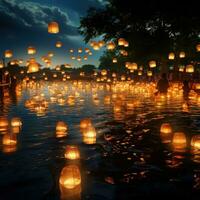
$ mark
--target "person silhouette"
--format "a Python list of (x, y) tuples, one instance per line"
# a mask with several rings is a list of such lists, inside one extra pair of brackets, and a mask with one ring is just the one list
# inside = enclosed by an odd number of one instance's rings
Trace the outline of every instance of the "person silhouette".
[(156, 93), (161, 93), (166, 94), (169, 87), (169, 83), (167, 78), (166, 73), (163, 73), (160, 80), (157, 82), (156, 90), (157, 88), (158, 92)]

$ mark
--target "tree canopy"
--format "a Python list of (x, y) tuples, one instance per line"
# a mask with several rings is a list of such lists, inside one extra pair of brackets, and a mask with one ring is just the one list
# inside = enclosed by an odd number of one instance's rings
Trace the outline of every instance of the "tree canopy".
[(102, 36), (105, 41), (111, 40), (116, 41), (121, 37), (126, 39), (130, 44), (127, 49), (129, 53), (127, 59), (131, 59), (142, 64), (151, 59), (157, 59), (162, 60), (167, 58), (169, 52), (172, 51), (176, 52), (185, 51), (187, 55), (195, 52), (195, 47), (198, 42), (200, 42), (200, 18), (197, 1), (188, 1), (190, 2), (183, 1), (179, 3), (174, 1), (163, 1), (157, 0), (147, 1), (141, 0), (136, 2), (129, 0), (108, 0), (108, 4), (103, 9), (93, 8), (89, 9), (85, 17), (81, 18), (81, 24), (79, 28), (80, 32), (84, 35), (86, 42), (99, 36)]

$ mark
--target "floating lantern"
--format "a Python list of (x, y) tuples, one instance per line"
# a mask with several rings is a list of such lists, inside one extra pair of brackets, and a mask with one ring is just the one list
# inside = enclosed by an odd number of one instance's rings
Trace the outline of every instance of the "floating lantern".
[(80, 159), (80, 153), (78, 147), (73, 145), (67, 145), (65, 152), (65, 158), (71, 160), (75, 160)]
[(126, 76), (122, 75), (121, 77), (121, 81), (125, 81), (126, 80)]
[(138, 76), (142, 76), (142, 71), (138, 71)]
[(9, 122), (8, 124), (8, 122), (7, 118), (3, 117), (0, 117), (0, 131), (3, 132), (7, 130)]
[(106, 76), (107, 74), (107, 70), (103, 69), (101, 72), (102, 77), (103, 76)]
[(137, 63), (131, 63), (130, 68), (134, 70), (137, 70), (138, 66)]
[(196, 47), (196, 51), (199, 52), (200, 52), (200, 44), (197, 44)]
[(59, 181), (60, 185), (65, 188), (69, 189), (73, 189), (80, 185), (81, 183), (81, 177), (79, 168), (75, 165), (69, 165), (67, 166), (62, 169)]
[(7, 50), (4, 52), (5, 58), (10, 58), (14, 55), (13, 54), (12, 50)]
[(89, 53), (90, 51), (90, 49), (89, 48), (85, 48), (85, 53)]
[(128, 47), (129, 46), (129, 42), (127, 41), (124, 42), (124, 47)]
[(92, 52), (90, 52), (87, 54), (91, 56), (92, 54)]
[(189, 73), (193, 73), (194, 71), (194, 66), (191, 64), (190, 64), (186, 66), (186, 72)]
[(191, 140), (191, 146), (193, 150), (200, 150), (200, 135), (194, 135)]
[(72, 49), (70, 49), (69, 52), (72, 53), (75, 51)]
[(96, 142), (96, 131), (94, 127), (90, 127), (86, 129), (83, 131), (83, 142), (87, 144), (95, 144)]
[(117, 63), (117, 58), (113, 58), (112, 62), (115, 63)]
[(82, 60), (80, 56), (77, 56), (77, 61), (81, 62), (80, 61)]
[(30, 46), (29, 48), (28, 46), (27, 53), (30, 54), (35, 54), (36, 53), (36, 49), (35, 48)]
[(148, 77), (152, 76), (152, 71), (147, 71), (147, 76), (150, 76)]
[(83, 60), (88, 60), (88, 57), (86, 56), (82, 57), (85, 59)]
[(161, 125), (160, 132), (163, 133), (168, 134), (172, 133), (172, 129), (170, 124), (168, 123), (164, 123)]
[(22, 123), (20, 118), (16, 117), (14, 118), (12, 118), (11, 121), (11, 126), (14, 127), (18, 127), (22, 126)]
[(185, 58), (185, 56), (186, 56), (184, 51), (181, 51), (179, 54), (180, 59), (181, 58)]
[(187, 141), (186, 138), (185, 133), (181, 132), (175, 132), (173, 136), (172, 143), (173, 147), (175, 151), (184, 151), (187, 145)]
[(28, 70), (27, 73), (32, 73), (40, 71), (39, 70), (39, 64), (38, 63), (34, 61), (30, 61), (28, 66)]
[(61, 121), (59, 121), (58, 123), (57, 121), (56, 127), (56, 131), (62, 131), (66, 132), (68, 129), (67, 124), (65, 122)]
[(115, 43), (113, 42), (109, 42), (107, 45), (107, 49), (110, 50), (116, 49), (115, 48)]
[(156, 61), (154, 60), (150, 61), (149, 60), (149, 64), (150, 68), (155, 68), (156, 66)]
[(50, 22), (48, 25), (48, 32), (52, 34), (56, 34), (59, 33), (59, 26), (57, 22)]
[(2, 142), (3, 145), (7, 145), (12, 146), (17, 144), (17, 139), (15, 135), (8, 134), (4, 134), (6, 135), (3, 135)]
[(87, 118), (86, 118), (82, 120), (81, 119), (80, 126), (81, 129), (86, 129), (92, 126), (92, 124), (91, 119)]
[(95, 42), (93, 46), (93, 49), (97, 51), (98, 50), (100, 49), (99, 43)]
[(170, 54), (169, 52), (168, 59), (170, 60), (174, 60), (175, 59), (175, 55), (172, 51)]
[(124, 46), (125, 40), (124, 38), (119, 38), (118, 41), (118, 45), (120, 46)]
[(62, 46), (62, 42), (61, 41), (57, 41), (56, 43), (56, 47), (59, 48), (63, 47)]

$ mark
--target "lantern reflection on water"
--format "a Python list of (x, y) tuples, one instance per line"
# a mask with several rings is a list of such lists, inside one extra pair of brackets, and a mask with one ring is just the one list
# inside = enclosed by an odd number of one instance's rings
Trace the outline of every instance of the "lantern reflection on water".
[(87, 129), (83, 131), (83, 142), (86, 144), (95, 144), (96, 142), (96, 131), (94, 127), (91, 127), (87, 128)]
[(12, 118), (11, 121), (11, 126), (14, 127), (20, 127), (22, 124), (21, 119), (16, 117), (14, 118)]
[(73, 160), (80, 159), (80, 153), (78, 147), (73, 145), (67, 145), (65, 152), (65, 158), (70, 159), (68, 160)]
[(67, 189), (73, 189), (80, 185), (81, 183), (81, 177), (79, 168), (75, 165), (69, 165), (65, 167), (64, 167), (61, 172), (59, 182), (61, 186)]
[(184, 152), (186, 148), (187, 144), (187, 141), (185, 133), (181, 132), (175, 132), (173, 136), (172, 143), (174, 151), (180, 152)]
[(8, 128), (8, 123), (9, 125), (7, 118), (5, 117), (0, 117), (0, 132), (3, 132), (7, 130)]
[(67, 131), (68, 129), (67, 124), (64, 123), (66, 122), (60, 121), (58, 123), (57, 121), (56, 128), (56, 137), (59, 138), (63, 137), (67, 135)]
[(160, 136), (163, 143), (170, 143), (172, 138), (172, 129), (170, 124), (168, 123), (164, 123), (161, 125), (160, 132)]

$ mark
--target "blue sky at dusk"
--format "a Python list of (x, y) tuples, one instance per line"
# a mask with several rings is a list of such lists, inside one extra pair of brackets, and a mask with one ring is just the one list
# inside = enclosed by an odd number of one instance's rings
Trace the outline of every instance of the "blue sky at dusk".
[[(75, 49), (89, 47), (89, 45), (84, 44), (83, 37), (78, 33), (77, 28), (80, 24), (80, 17), (85, 16), (89, 7), (93, 7), (102, 8), (105, 4), (106, 0), (33, 0), (0, 0), (0, 25), (1, 29), (0, 46), (0, 54), (2, 58), (5, 50), (9, 49), (13, 50), (14, 56), (12, 59), (18, 59), (20, 58), (25, 60), (33, 56), (27, 55), (27, 46), (34, 46), (37, 50), (36, 57), (41, 64), (43, 64), (40, 58), (45, 55), (50, 51), (54, 52), (55, 55), (52, 60), (54, 65), (65, 63), (69, 63), (74, 66), (78, 67), (84, 64), (94, 64), (98, 67), (98, 60), (103, 51), (92, 51), (93, 55), (88, 57), (88, 61), (84, 61), (80, 62), (71, 60), (69, 50), (71, 48)], [(48, 23), (52, 21), (58, 21), (60, 28), (60, 34), (49, 34), (47, 30)], [(57, 41), (62, 41), (63, 47), (58, 49), (54, 46)], [(83, 54), (79, 56), (84, 56), (84, 52)]]

